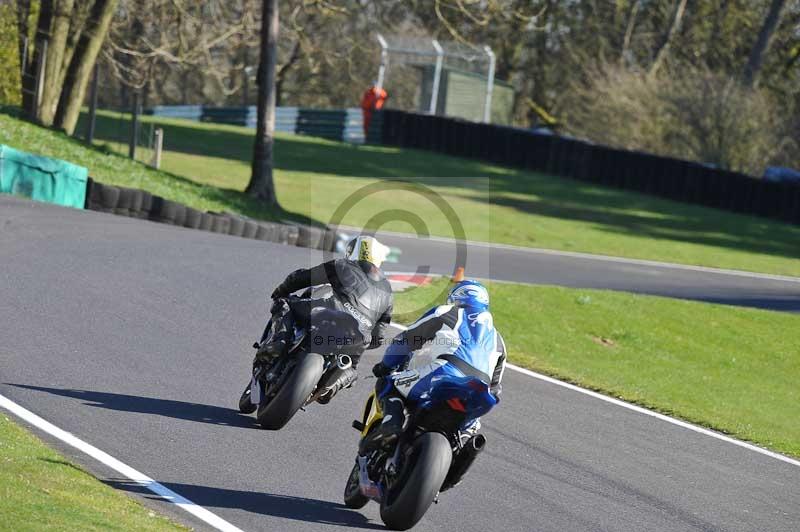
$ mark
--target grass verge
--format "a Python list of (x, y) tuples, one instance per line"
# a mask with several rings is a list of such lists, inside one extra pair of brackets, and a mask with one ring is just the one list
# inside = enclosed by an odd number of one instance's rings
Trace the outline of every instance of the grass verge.
[(151, 511), (129, 497), (105, 485), (46, 446), (38, 439), (14, 423), (0, 412), (0, 513), (2, 520), (0, 528), (17, 531), (36, 530), (138, 530), (145, 531), (182, 530), (186, 529)]
[[(374, 146), (356, 146), (309, 137), (278, 135), (275, 148), (276, 161), (275, 182), (280, 204), (288, 210), (327, 224), (338, 207), (357, 190), (379, 180), (406, 180), (432, 188), (459, 214), (468, 239), (527, 246), (800, 276), (800, 227), (693, 205), (678, 203), (635, 193), (423, 151)], [(243, 190), (249, 178), (253, 131), (244, 127), (147, 117), (145, 122), (165, 128), (164, 168), (172, 173), (203, 184), (235, 191)], [(345, 224), (378, 228), (385, 219), (380, 213), (396, 214), (398, 208), (419, 216), (435, 236), (454, 236), (450, 224), (435, 205), (413, 193), (387, 189), (358, 203), (344, 218)], [(127, 120), (104, 113), (98, 123), (99, 139), (126, 139)], [(414, 231), (406, 221), (392, 220), (383, 228), (406, 232)]]
[(180, 202), (201, 210), (237, 212), (253, 218), (273, 221), (287, 219), (317, 224), (302, 216), (282, 209), (270, 209), (249, 197), (239, 190), (227, 189), (190, 180), (180, 175), (163, 170), (159, 171), (122, 156), (105, 146), (91, 147), (62, 133), (37, 126), (15, 117), (16, 109), (0, 108), (0, 143), (34, 154), (63, 159), (88, 168), (90, 176), (106, 184), (143, 189), (171, 200)]
[[(157, 172), (123, 158), (91, 149), (66, 137), (0, 113), (0, 141), (28, 151), (63, 158), (89, 167), (91, 175), (107, 183), (141, 188), (204, 210), (228, 210), (263, 219), (290, 218), (305, 222), (330, 223), (336, 210), (357, 190), (376, 181), (405, 180), (432, 188), (459, 214), (467, 239), (517, 245), (800, 276), (800, 227), (692, 205), (677, 203), (639, 194), (422, 151), (375, 146), (357, 146), (307, 137), (277, 134), (275, 182), (279, 201), (285, 211), (265, 209), (242, 193), (249, 177), (253, 130), (242, 127), (145, 116), (145, 129), (154, 123), (165, 129), (164, 172)], [(371, 195), (346, 213), (342, 223), (407, 232), (414, 231), (407, 221), (397, 220), (399, 211), (408, 211), (423, 221), (433, 235), (454, 236), (452, 226), (437, 206), (413, 192), (388, 190)], [(107, 150), (126, 154), (128, 119), (105, 111), (98, 116), (97, 137)]]
[[(494, 283), (489, 285), (495, 322), (507, 343), (512, 363), (720, 431), (796, 457), (800, 457), (800, 419), (796, 411), (800, 396), (800, 315), (741, 308), (608, 291)], [(433, 299), (444, 287), (445, 279), (395, 295), (398, 315), (433, 305)]]

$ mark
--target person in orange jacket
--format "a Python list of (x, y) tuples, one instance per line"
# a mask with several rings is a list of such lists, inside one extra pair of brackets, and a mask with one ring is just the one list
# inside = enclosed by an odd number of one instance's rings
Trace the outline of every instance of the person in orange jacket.
[(374, 86), (370, 86), (364, 93), (362, 97), (361, 104), (363, 115), (363, 124), (365, 140), (367, 138), (372, 115), (375, 110), (380, 110), (389, 96), (385, 89)]

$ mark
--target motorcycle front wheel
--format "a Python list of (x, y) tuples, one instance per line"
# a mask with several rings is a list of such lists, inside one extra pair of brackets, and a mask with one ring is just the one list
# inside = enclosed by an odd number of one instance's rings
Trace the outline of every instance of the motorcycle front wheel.
[(413, 442), (410, 455), (406, 457), (402, 470), (397, 479), (384, 495), (380, 510), (381, 519), (388, 528), (394, 530), (407, 530), (413, 527), (424, 515), (433, 502), (445, 479), (452, 460), (452, 450), (448, 439), (441, 434), (433, 432), (425, 432)]
[(368, 503), (369, 499), (360, 492), (359, 473), (360, 472), (358, 463), (356, 462), (347, 481), (344, 492), (344, 502), (347, 507), (353, 509), (359, 509), (363, 507)]
[(239, 411), (244, 414), (251, 414), (256, 410), (258, 405), (251, 403), (251, 386), (249, 382), (242, 393), (239, 400)]

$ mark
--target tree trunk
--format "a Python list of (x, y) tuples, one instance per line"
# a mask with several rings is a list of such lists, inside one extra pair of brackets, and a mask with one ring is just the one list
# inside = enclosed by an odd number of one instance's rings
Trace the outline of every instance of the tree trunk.
[(75, 128), (84, 98), (87, 86), (99, 52), (108, 31), (111, 19), (117, 4), (117, 0), (96, 0), (93, 5), (84, 29), (77, 44), (65, 76), (63, 87), (55, 118), (55, 125), (71, 135)]
[(29, 111), (32, 107), (32, 97), (29, 91), (33, 90), (33, 83), (29, 75), (31, 72), (30, 65), (30, 59), (32, 47), (32, 42), (26, 42), (29, 32), (30, 0), (17, 0), (17, 24), (18, 34), (19, 62), (21, 70), (21, 83), (22, 105), (24, 110)]
[(743, 73), (743, 81), (746, 86), (751, 87), (756, 84), (758, 74), (762, 64), (763, 56), (769, 45), (780, 18), (781, 11), (785, 4), (785, 0), (772, 0), (766, 16), (755, 43), (752, 49)]
[(17, 12), (16, 10), (17, 21), (19, 58), (19, 62), (22, 72), (26, 72), (25, 57), (25, 44), (24, 39), (27, 38), (29, 31), (29, 24), (28, 20), (30, 13), (30, 0), (17, 0)]
[(23, 108), (27, 116), (33, 119), (38, 119), (39, 109), (37, 109), (36, 95), (37, 85), (36, 75), (38, 64), (43, 58), (40, 52), (43, 47), (42, 42), (49, 40), (50, 30), (50, 26), (52, 18), (52, 0), (42, 0), (40, 4), (40, 10), (37, 22), (37, 28), (33, 40), (28, 42), (27, 55), (28, 53), (28, 62), (27, 75), (23, 76), (22, 80)]
[(259, 65), (257, 79), (258, 92), (257, 101), (258, 116), (257, 121), (257, 130), (254, 144), (251, 179), (246, 189), (247, 194), (272, 205), (277, 205), (272, 174), (273, 166), (273, 152), (275, 117), (275, 73), (277, 50), (278, 18), (278, 11), (277, 0), (263, 0), (262, 22)]
[(41, 123), (46, 126), (52, 125), (61, 92), (61, 83), (60, 77), (64, 52), (69, 32), (70, 16), (73, 8), (74, 0), (57, 0), (53, 8), (50, 38), (48, 45), (44, 74), (44, 81), (40, 107), (38, 111), (38, 118)]
[(59, 86), (63, 85), (67, 70), (71, 61), (78, 42), (86, 23), (87, 16), (86, 9), (80, 2), (76, 3), (72, 13), (69, 25), (69, 34), (65, 46), (61, 63), (61, 68), (58, 80)]
[(633, 34), (639, 9), (641, 4), (641, 0), (634, 0), (631, 7), (620, 53), (620, 62), (623, 63), (626, 59)]
[(681, 26), (686, 6), (688, 0), (677, 0), (671, 19), (672, 20), (668, 29), (664, 34), (660, 43), (657, 48), (654, 60), (649, 72), (649, 76), (654, 76), (660, 68), (664, 61), (669, 50), (673, 37), (679, 30)]

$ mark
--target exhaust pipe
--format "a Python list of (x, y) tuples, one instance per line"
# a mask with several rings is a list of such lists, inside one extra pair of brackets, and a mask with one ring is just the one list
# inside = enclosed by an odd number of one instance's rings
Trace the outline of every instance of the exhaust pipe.
[(486, 443), (486, 438), (481, 433), (473, 436), (455, 456), (452, 464), (441, 490), (441, 492), (456, 486), (463, 478), (477, 457), (484, 448)]
[(337, 356), (336, 364), (338, 369), (342, 371), (349, 369), (352, 365), (352, 360), (350, 356), (345, 354), (341, 354)]

